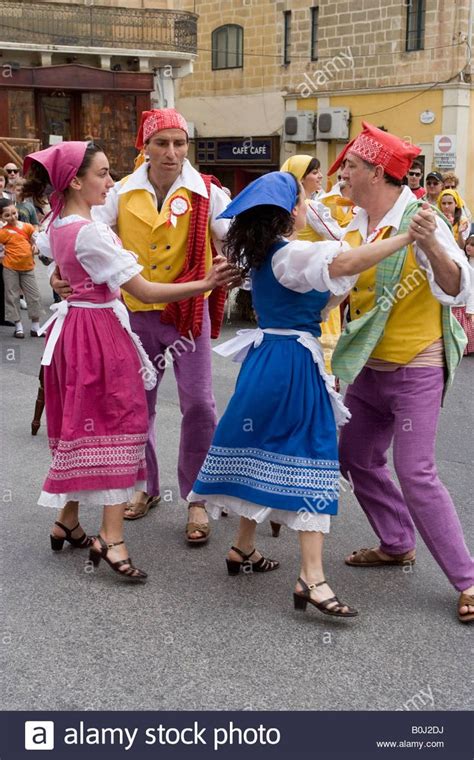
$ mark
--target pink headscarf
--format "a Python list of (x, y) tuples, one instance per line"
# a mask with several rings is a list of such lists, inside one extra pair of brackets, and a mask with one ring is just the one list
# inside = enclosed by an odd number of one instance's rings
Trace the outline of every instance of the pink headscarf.
[(89, 143), (81, 141), (70, 141), (56, 144), (46, 149), (27, 155), (23, 163), (23, 176), (27, 172), (33, 160), (39, 163), (47, 170), (54, 191), (50, 197), (51, 213), (48, 227), (61, 212), (64, 206), (64, 192), (82, 164)]

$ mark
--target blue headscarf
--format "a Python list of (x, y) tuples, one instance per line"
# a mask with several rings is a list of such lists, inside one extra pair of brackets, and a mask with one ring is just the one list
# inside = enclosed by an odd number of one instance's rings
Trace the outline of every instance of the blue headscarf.
[(278, 171), (269, 173), (258, 178), (244, 188), (217, 218), (232, 218), (251, 208), (263, 205), (273, 205), (284, 209), (289, 212), (296, 206), (299, 189), (297, 180), (291, 173)]

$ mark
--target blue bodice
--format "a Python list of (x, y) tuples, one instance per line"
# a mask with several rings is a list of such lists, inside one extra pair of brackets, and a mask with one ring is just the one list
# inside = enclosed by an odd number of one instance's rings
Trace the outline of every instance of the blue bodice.
[(299, 330), (309, 332), (318, 338), (321, 334), (321, 312), (329, 301), (330, 291), (321, 292), (314, 290), (304, 293), (299, 293), (281, 285), (273, 274), (272, 265), (273, 257), (279, 249), (286, 245), (286, 241), (281, 241), (271, 247), (263, 264), (259, 269), (252, 269), (251, 274), (253, 305), (257, 315), (257, 321), (260, 328), (278, 328)]

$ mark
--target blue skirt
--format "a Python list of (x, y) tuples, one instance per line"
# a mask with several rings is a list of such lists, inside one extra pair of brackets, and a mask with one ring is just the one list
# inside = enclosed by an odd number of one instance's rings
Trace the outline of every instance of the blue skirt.
[(258, 347), (252, 347), (242, 365), (234, 393), (216, 430), (212, 444), (192, 490), (199, 495), (220, 494), (237, 497), (268, 508), (333, 515), (337, 513), (339, 486), (339, 469), (336, 428), (333, 411), (325, 385), (309, 350), (296, 341), (298, 336), (265, 334), (263, 341)]

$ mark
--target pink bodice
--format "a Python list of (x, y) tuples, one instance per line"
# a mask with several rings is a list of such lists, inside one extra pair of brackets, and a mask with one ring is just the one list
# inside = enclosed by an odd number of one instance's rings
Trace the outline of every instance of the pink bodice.
[(73, 290), (73, 294), (67, 298), (68, 302), (83, 301), (95, 303), (106, 303), (120, 297), (120, 288), (112, 292), (106, 283), (102, 284), (97, 284), (93, 282), (90, 276), (78, 260), (76, 254), (76, 242), (78, 234), (83, 227), (91, 223), (85, 219), (56, 227), (52, 225), (50, 231), (50, 244), (54, 259), (59, 268), (62, 279), (67, 280)]

